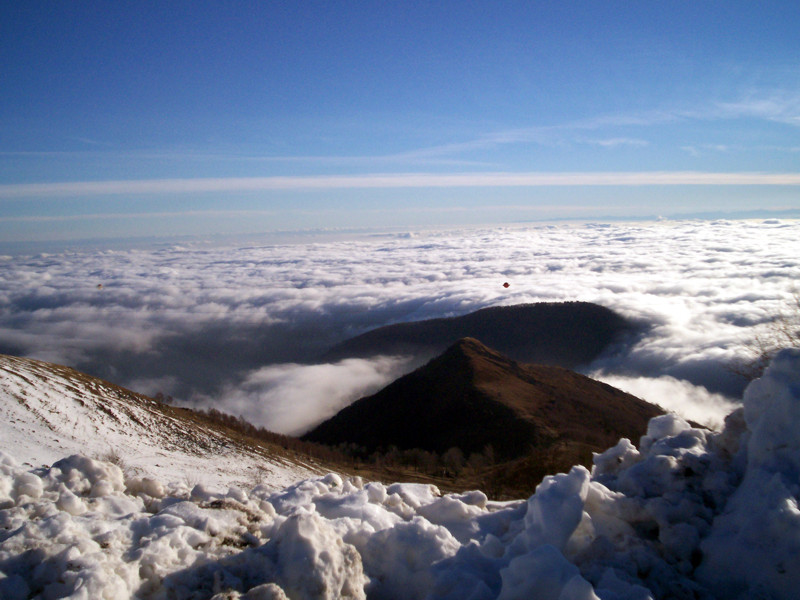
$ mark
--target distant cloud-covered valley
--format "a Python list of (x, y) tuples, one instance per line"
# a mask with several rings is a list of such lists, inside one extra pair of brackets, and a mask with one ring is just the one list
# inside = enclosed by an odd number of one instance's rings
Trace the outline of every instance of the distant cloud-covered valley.
[(7, 256), (0, 264), (0, 352), (66, 364), (144, 393), (170, 395), (182, 403), (221, 408), (277, 431), (299, 434), (357, 398), (372, 392), (417, 365), (407, 357), (382, 357), (322, 363), (319, 357), (334, 344), (372, 328), (391, 323), (464, 314), (487, 306), (578, 300), (598, 303), (649, 326), (646, 335), (614, 349), (586, 370), (594, 376), (696, 420), (718, 425), (746, 383), (732, 368), (743, 356), (742, 345), (784, 309), (800, 276), (798, 221), (690, 221), (625, 224), (536, 225), (360, 237), (345, 241), (292, 244), (217, 245), (197, 243), (111, 251), (79, 250), (50, 254)]

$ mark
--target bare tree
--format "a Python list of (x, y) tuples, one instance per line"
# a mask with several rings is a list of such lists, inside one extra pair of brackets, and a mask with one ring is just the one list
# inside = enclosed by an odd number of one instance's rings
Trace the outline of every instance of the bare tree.
[(787, 303), (787, 308), (781, 311), (763, 330), (758, 332), (751, 340), (744, 345), (746, 360), (735, 370), (751, 380), (759, 377), (775, 355), (782, 349), (790, 347), (800, 347), (800, 292), (795, 292), (791, 301)]
[(450, 447), (442, 456), (442, 462), (449, 476), (458, 476), (465, 465), (465, 460), (463, 452), (459, 447)]

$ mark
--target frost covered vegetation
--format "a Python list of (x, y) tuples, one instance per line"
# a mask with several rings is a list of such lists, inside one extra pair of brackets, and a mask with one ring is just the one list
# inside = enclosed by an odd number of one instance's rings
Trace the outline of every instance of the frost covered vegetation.
[(25, 598), (280, 598), (558, 598), (567, 599), (726, 598), (793, 598), (800, 582), (800, 349), (780, 352), (762, 377), (746, 389), (742, 407), (729, 416), (721, 433), (694, 428), (674, 414), (654, 418), (637, 448), (627, 439), (595, 457), (592, 472), (582, 467), (546, 478), (528, 500), (492, 502), (481, 491), (442, 495), (433, 485), (370, 483), (333, 474), (304, 480), (283, 490), (264, 485), (220, 491), (140, 477), (125, 478), (118, 466), (76, 455), (37, 469), (25, 468), (6, 453), (0, 459), (0, 597), (9, 600)]
[(786, 303), (785, 307), (745, 345), (746, 356), (743, 360), (741, 365), (735, 367), (745, 376), (751, 379), (759, 377), (775, 355), (782, 349), (788, 347), (800, 347), (800, 292), (795, 291), (792, 300)]

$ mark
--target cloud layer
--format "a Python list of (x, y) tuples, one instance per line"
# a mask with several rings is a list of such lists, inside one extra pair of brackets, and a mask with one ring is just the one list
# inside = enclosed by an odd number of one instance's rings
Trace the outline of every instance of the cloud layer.
[[(652, 324), (650, 335), (618, 349), (592, 368), (596, 373), (638, 380), (637, 393), (668, 407), (666, 381), (681, 380), (681, 396), (692, 402), (709, 392), (738, 397), (744, 381), (727, 368), (744, 354), (740, 346), (784, 308), (800, 275), (796, 240), (800, 238), (800, 223), (793, 221), (686, 221), (645, 224), (525, 226), (363, 237), (344, 241), (279, 245), (216, 246), (209, 244), (7, 257), (0, 264), (0, 351), (63, 363), (147, 393), (163, 392), (189, 403), (217, 406), (282, 431), (295, 432), (310, 426), (356, 396), (378, 388), (412, 366), (386, 358), (318, 366), (317, 359), (332, 344), (376, 326), (394, 322), (462, 314), (487, 306), (542, 301), (581, 300), (596, 302)], [(695, 393), (685, 385), (705, 387)]]
[[(135, 194), (188, 194), (222, 192), (245, 192), (279, 190), (407, 188), (520, 187), (577, 186), (631, 186), (696, 185), (730, 186), (747, 185), (800, 185), (800, 173), (720, 172), (680, 172), (578, 172), (544, 173), (488, 172), (462, 173), (399, 173), (344, 176), (291, 176), (90, 181), (11, 184), (0, 185), (0, 199), (35, 197), (57, 197)], [(635, 140), (613, 139), (595, 142), (601, 146), (630, 145), (642, 145)]]

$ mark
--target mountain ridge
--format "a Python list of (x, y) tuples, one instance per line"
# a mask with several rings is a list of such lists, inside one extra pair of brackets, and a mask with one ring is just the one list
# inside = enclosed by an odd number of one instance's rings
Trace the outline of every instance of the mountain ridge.
[(600, 451), (624, 437), (635, 439), (645, 433), (649, 418), (664, 413), (662, 409), (607, 385), (561, 367), (518, 363), (473, 338), (463, 338), (425, 365), (391, 383), (375, 394), (358, 400), (304, 435), (303, 439), (329, 444), (354, 443), (373, 451), (391, 445), (407, 449), (416, 447), (440, 453), (457, 446), (465, 453), (479, 452), (489, 445), (505, 460), (520, 458), (531, 447), (544, 447), (563, 442)]
[(512, 359), (528, 363), (551, 364), (571, 368), (590, 363), (614, 342), (640, 329), (640, 325), (603, 306), (587, 302), (542, 302), (483, 308), (465, 315), (392, 324), (374, 329), (339, 343), (324, 354), (322, 360), (333, 361), (351, 357), (366, 357), (382, 354), (407, 354), (424, 356), (428, 358), (438, 355), (460, 339), (468, 337), (474, 338)]

